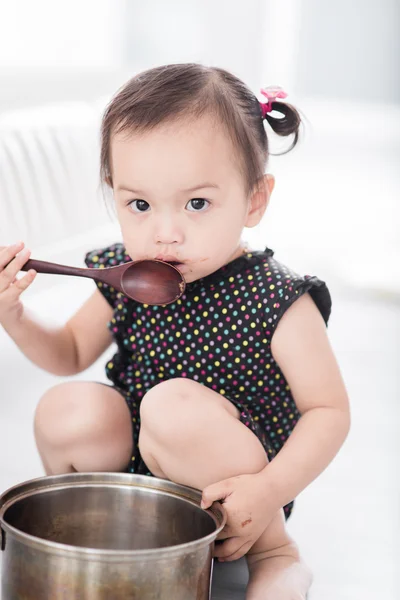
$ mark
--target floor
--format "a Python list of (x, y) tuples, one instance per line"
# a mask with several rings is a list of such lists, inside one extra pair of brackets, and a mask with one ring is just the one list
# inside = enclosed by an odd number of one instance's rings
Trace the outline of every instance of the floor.
[[(399, 375), (400, 305), (366, 297), (360, 298), (338, 292), (334, 297), (334, 309), (329, 331), (350, 395), (352, 407), (352, 430), (342, 450), (326, 472), (298, 498), (296, 509), (288, 524), (289, 531), (298, 542), (307, 561), (313, 568), (315, 579), (309, 600), (397, 600), (400, 596), (398, 577), (400, 562), (400, 479), (397, 460), (400, 449), (398, 433), (400, 379)], [(52, 376), (45, 376), (26, 361), (16, 362), (11, 342), (0, 363), (0, 490), (43, 473), (34, 445), (32, 430), (32, 416), (38, 397), (53, 381)], [(216, 565), (213, 586), (213, 600), (244, 600), (247, 573), (244, 561), (232, 564)], [(83, 377), (91, 379), (89, 371)]]

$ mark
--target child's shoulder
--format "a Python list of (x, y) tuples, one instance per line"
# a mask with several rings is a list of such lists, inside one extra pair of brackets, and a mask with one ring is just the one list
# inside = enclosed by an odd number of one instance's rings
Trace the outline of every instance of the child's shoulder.
[(303, 275), (298, 272), (276, 258), (273, 250), (266, 248), (265, 251), (257, 253), (259, 257), (259, 266), (258, 270), (263, 303), (266, 308), (270, 316), (269, 321), (275, 328), (281, 317), (292, 304), (299, 298), (305, 294), (309, 293), (320, 312), (327, 325), (331, 313), (332, 301), (330, 293), (325, 281), (321, 280), (318, 276), (309, 274)]

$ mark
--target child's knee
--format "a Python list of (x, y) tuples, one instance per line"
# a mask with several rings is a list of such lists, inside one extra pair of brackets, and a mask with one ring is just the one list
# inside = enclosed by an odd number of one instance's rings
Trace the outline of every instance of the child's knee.
[(176, 435), (177, 416), (180, 412), (180, 406), (184, 402), (178, 386), (175, 380), (170, 380), (157, 385), (150, 389), (142, 399), (140, 408), (141, 428), (141, 438), (156, 437), (158, 440), (161, 436), (165, 442), (165, 437), (172, 437)]
[(39, 401), (36, 409), (34, 423), (35, 437), (38, 442), (45, 441), (57, 445), (64, 443), (66, 430), (66, 425), (73, 410), (74, 398), (69, 389), (69, 383), (63, 383), (55, 386), (46, 391)]
[(182, 379), (171, 379), (155, 386), (148, 391), (142, 399), (140, 409), (141, 423), (151, 429), (159, 423), (165, 422), (165, 419), (169, 420), (173, 419), (172, 415), (176, 415), (185, 404), (185, 400), (188, 398), (189, 390), (187, 390), (186, 381)]
[(93, 412), (95, 405), (92, 400), (92, 395), (81, 388), (78, 382), (65, 382), (57, 385), (49, 389), (41, 398), (36, 409), (34, 424), (35, 436), (38, 443), (42, 442), (55, 447), (65, 447), (80, 437), (89, 435), (93, 424), (96, 420), (96, 416)]
[(49, 425), (53, 425), (56, 418), (58, 420), (64, 416), (63, 414), (67, 408), (67, 406), (70, 402), (71, 395), (68, 392), (68, 384), (63, 383), (55, 386), (47, 390), (40, 399), (35, 412), (35, 426), (41, 428), (45, 428)]
[(216, 416), (214, 411), (221, 412), (221, 406), (216, 402), (211, 404), (208, 398), (203, 397), (206, 392), (205, 388), (194, 382), (183, 378), (169, 380), (154, 387), (145, 395), (141, 403), (141, 438), (154, 438), (160, 443), (175, 443), (193, 439), (197, 432), (206, 426), (208, 422)]

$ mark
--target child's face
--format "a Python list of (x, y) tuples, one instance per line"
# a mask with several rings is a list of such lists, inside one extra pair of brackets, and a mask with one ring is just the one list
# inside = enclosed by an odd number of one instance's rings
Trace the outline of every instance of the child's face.
[[(112, 141), (111, 149), (114, 197), (124, 243), (132, 260), (156, 258), (176, 263), (186, 280), (190, 282), (210, 274), (242, 253), (241, 236), (243, 227), (256, 225), (250, 201), (247, 196), (244, 179), (230, 140), (209, 118), (203, 118), (193, 122), (169, 123), (142, 134), (117, 134)], [(266, 205), (260, 211), (259, 222)]]

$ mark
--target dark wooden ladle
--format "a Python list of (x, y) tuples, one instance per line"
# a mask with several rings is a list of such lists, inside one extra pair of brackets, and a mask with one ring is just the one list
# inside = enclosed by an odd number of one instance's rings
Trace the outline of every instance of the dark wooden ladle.
[(110, 285), (136, 302), (152, 305), (165, 305), (174, 302), (184, 293), (186, 284), (181, 272), (174, 266), (159, 260), (148, 260), (132, 261), (119, 265), (102, 269), (96, 268), (81, 268), (61, 265), (44, 261), (29, 259), (20, 270), (25, 271), (33, 269), (40, 273), (68, 275), (89, 278)]

